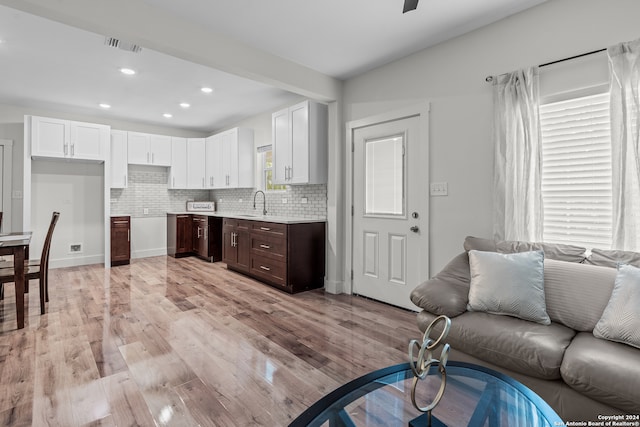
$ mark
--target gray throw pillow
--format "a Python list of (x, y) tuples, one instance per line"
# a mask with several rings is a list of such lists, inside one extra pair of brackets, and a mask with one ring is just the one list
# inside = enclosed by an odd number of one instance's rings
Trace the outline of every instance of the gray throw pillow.
[(469, 256), (471, 279), (470, 284), (468, 310), (485, 312), (502, 315), (507, 315), (547, 325), (551, 322), (546, 310), (544, 287), (544, 255), (542, 251), (533, 251), (508, 254), (470, 250)]
[(626, 344), (635, 347), (640, 348), (640, 317), (637, 310), (640, 306), (640, 268), (624, 264), (619, 265), (611, 297), (600, 319), (594, 329), (593, 334), (595, 337)]

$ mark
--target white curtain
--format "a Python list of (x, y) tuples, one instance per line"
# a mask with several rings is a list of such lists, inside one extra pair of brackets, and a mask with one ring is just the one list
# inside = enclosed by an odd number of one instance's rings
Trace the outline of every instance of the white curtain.
[(539, 118), (539, 83), (537, 66), (494, 77), (494, 138), (495, 142), (494, 173), (494, 238), (504, 240), (542, 241), (543, 215), (541, 185), (541, 148)]
[(640, 251), (640, 245), (640, 142), (639, 138), (640, 106), (639, 88), (640, 80), (640, 39), (636, 41), (621, 43), (611, 47), (607, 50), (609, 61), (610, 74), (612, 162), (613, 206), (613, 236), (612, 247), (619, 250)]

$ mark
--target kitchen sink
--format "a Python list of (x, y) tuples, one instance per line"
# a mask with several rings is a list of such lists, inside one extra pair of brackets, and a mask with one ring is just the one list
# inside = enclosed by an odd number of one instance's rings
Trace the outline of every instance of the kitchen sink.
[(242, 217), (255, 218), (259, 217), (259, 215), (249, 214), (238, 214), (235, 216)]

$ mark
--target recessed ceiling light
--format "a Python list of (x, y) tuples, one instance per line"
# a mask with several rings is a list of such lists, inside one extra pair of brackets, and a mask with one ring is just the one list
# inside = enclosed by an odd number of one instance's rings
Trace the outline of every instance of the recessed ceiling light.
[(173, 117), (172, 114), (168, 113), (165, 113), (162, 115), (166, 118), (171, 118)]
[(99, 106), (104, 109), (110, 109), (111, 107), (111, 105), (104, 103), (100, 103)]
[(121, 68), (120, 70), (123, 74), (128, 75), (135, 75), (136, 73), (136, 71), (132, 69), (128, 68)]
[(207, 93), (212, 93), (213, 91), (213, 89), (209, 87), (202, 87), (201, 90), (203, 92), (209, 94)]
[(185, 108), (189, 108), (190, 106), (190, 104), (185, 102), (183, 102), (179, 104), (181, 106), (179, 107)]

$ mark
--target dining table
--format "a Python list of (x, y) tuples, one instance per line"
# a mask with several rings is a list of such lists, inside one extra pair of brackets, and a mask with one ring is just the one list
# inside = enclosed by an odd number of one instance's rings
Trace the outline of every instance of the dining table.
[(24, 318), (25, 314), (24, 295), (27, 284), (25, 278), (25, 260), (28, 256), (29, 248), (32, 232), (12, 232), (0, 234), (0, 255), (12, 255), (13, 259), (15, 286), (16, 314), (17, 320), (17, 328), (20, 329), (24, 328)]

